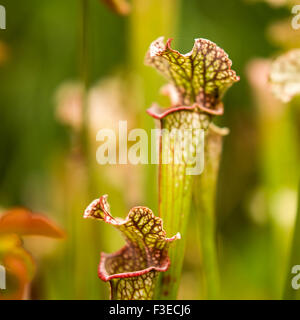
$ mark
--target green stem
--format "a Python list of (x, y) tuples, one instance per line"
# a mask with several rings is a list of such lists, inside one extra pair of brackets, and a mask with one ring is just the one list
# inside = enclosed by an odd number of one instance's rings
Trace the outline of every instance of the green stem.
[(300, 265), (300, 249), (299, 251), (300, 245), (300, 185), (299, 183), (298, 196), (298, 207), (295, 225), (294, 229), (294, 233), (292, 242), (290, 258), (287, 272), (287, 276), (284, 290), (283, 299), (292, 300), (299, 300), (300, 298), (300, 290), (295, 290), (292, 286), (292, 279), (297, 275), (293, 273), (292, 272), (292, 268), (296, 265)]
[(221, 129), (217, 128), (213, 131), (212, 126), (207, 132), (205, 139), (205, 166), (203, 174), (196, 177), (193, 190), (193, 198), (195, 211), (195, 215), (198, 220), (200, 233), (200, 249), (202, 269), (201, 276), (204, 294), (204, 298), (209, 299), (217, 299), (219, 296), (219, 272), (218, 268), (216, 244), (215, 199), (219, 167), (222, 144), (222, 136), (227, 133), (227, 129)]
[(82, 12), (81, 45), (81, 68), (80, 72), (81, 74), (81, 79), (83, 87), (82, 108), (82, 114), (81, 137), (81, 145), (83, 154), (86, 162), (89, 158), (88, 145), (89, 145), (88, 140), (88, 113), (87, 92), (89, 83), (88, 82), (88, 67), (89, 69), (88, 62), (88, 15), (89, 7), (88, 0), (81, 0)]

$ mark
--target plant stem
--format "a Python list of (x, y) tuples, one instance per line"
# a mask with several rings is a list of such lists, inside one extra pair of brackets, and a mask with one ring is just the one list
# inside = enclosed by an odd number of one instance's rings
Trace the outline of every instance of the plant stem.
[[(99, 233), (102, 234), (103, 227), (94, 225), (89, 223), (83, 224), (80, 215), (78, 215), (78, 210), (79, 206), (83, 210), (83, 204), (90, 200), (91, 195), (98, 194), (99, 185), (97, 181), (92, 159), (91, 147), (89, 133), (89, 115), (88, 92), (90, 84), (90, 37), (93, 30), (90, 19), (91, 9), (91, 2), (88, 0), (80, 0), (81, 10), (81, 29), (80, 52), (80, 79), (82, 87), (82, 113), (81, 128), (79, 133), (78, 142), (79, 155), (78, 158), (79, 165), (86, 179), (82, 181), (80, 188), (80, 195), (74, 197), (74, 205), (72, 208), (74, 227), (73, 233), (74, 233), (75, 250), (76, 254), (74, 256), (76, 269), (75, 273), (81, 273), (85, 271), (88, 273), (84, 279), (78, 279), (75, 274), (77, 292), (76, 293), (76, 298), (89, 297), (92, 299), (102, 299), (105, 297), (104, 286), (100, 287), (95, 280), (93, 272), (97, 267), (99, 256), (99, 245), (96, 239), (99, 239)], [(105, 246), (105, 236), (101, 240), (102, 245)], [(89, 237), (92, 237), (95, 241), (91, 242)], [(89, 246), (89, 252), (85, 249)]]
[(205, 167), (202, 175), (196, 177), (195, 180), (193, 190), (193, 199), (195, 211), (195, 216), (198, 220), (200, 233), (200, 247), (202, 270), (202, 274), (201, 278), (203, 282), (204, 299), (217, 299), (219, 296), (219, 276), (216, 245), (215, 199), (220, 159), (222, 147), (222, 141), (223, 135), (227, 134), (228, 129), (220, 129), (211, 125), (209, 130), (207, 131), (205, 139)]
[[(130, 102), (134, 109), (137, 113), (138, 125), (150, 134), (150, 130), (153, 129), (153, 120), (143, 111), (145, 106), (149, 106), (157, 97), (157, 93), (163, 84), (163, 80), (158, 77), (156, 73), (144, 66), (141, 62), (144, 60), (146, 51), (150, 42), (151, 42), (159, 36), (164, 35), (168, 37), (174, 37), (177, 23), (177, 17), (180, 0), (132, 0), (131, 3), (132, 10), (129, 16), (130, 26), (130, 30), (129, 63), (128, 74), (131, 73), (130, 82), (133, 92), (133, 98)], [(144, 176), (145, 184), (145, 203), (157, 213), (157, 184), (152, 181), (157, 175), (157, 165), (148, 165), (148, 169)], [(169, 229), (166, 233), (170, 234)]]
[(296, 219), (295, 223), (293, 239), (292, 242), (290, 258), (287, 272), (287, 276), (284, 290), (283, 299), (292, 300), (299, 300), (300, 298), (300, 294), (299, 290), (295, 290), (292, 286), (292, 278), (296, 276), (297, 275), (292, 273), (292, 268), (296, 265), (300, 265), (300, 249), (299, 251), (300, 245), (300, 185), (299, 183), (298, 196), (298, 207)]
[(87, 100), (88, 80), (88, 11), (89, 9), (88, 0), (81, 0), (82, 12), (82, 24), (81, 33), (82, 31), (81, 40), (81, 68), (80, 72), (81, 74), (81, 79), (83, 87), (82, 100), (82, 114), (81, 137), (81, 145), (83, 154), (86, 161), (88, 161), (89, 156), (88, 147), (89, 143), (88, 142), (88, 104)]
[[(195, 176), (186, 174), (190, 166), (188, 162), (177, 164), (175, 159), (177, 155), (176, 145), (176, 139), (172, 134), (172, 129), (188, 128), (193, 130), (191, 139), (188, 143), (189, 146), (193, 146), (198, 152), (200, 145), (205, 142), (196, 134), (195, 129), (202, 128), (203, 124), (202, 116), (199, 112), (179, 111), (174, 112), (161, 120), (161, 128), (169, 130), (170, 136), (162, 134), (160, 146), (161, 153), (160, 154), (159, 191), (159, 214), (164, 222), (164, 227), (170, 234), (180, 232), (181, 236), (181, 240), (174, 246), (170, 248), (169, 253), (171, 264), (169, 270), (161, 275), (159, 280), (159, 284), (156, 289), (156, 299), (176, 299), (179, 286), (184, 256), (186, 237), (186, 232), (192, 197), (193, 180)], [(185, 152), (189, 152), (190, 148), (184, 148)]]

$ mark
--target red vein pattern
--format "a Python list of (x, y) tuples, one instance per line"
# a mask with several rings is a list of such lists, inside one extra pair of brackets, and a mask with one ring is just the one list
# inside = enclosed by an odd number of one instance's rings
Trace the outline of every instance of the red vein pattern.
[(219, 105), (225, 92), (234, 82), (239, 81), (239, 78), (231, 68), (232, 63), (225, 51), (209, 40), (203, 39), (196, 39), (192, 51), (184, 55), (171, 48), (171, 38), (164, 44), (162, 36), (152, 43), (146, 56), (146, 64), (154, 67), (168, 79), (175, 87), (178, 95), (178, 105), (190, 105), (197, 104), (200, 109), (209, 113), (210, 110), (221, 109)]
[(161, 219), (154, 216), (153, 212), (148, 208), (144, 207), (135, 207), (131, 209), (126, 219), (122, 220), (116, 219), (111, 216), (106, 194), (105, 195), (93, 201), (86, 210), (84, 216), (86, 218), (92, 218), (104, 221), (114, 226), (121, 231), (125, 239), (126, 243), (124, 247), (116, 253), (110, 254), (102, 253), (99, 266), (98, 275), (104, 281), (109, 281), (111, 286), (111, 298), (118, 300), (137, 300), (152, 299), (154, 292), (155, 283), (159, 272), (164, 272), (169, 268), (170, 262), (168, 255), (169, 244), (176, 239), (181, 238), (179, 234), (171, 238), (166, 238), (166, 233), (163, 229), (163, 224)]
[[(213, 116), (222, 115), (224, 111), (222, 97), (228, 88), (240, 79), (231, 68), (232, 63), (225, 51), (209, 40), (203, 39), (196, 39), (192, 50), (186, 54), (182, 54), (171, 48), (171, 38), (164, 45), (163, 36), (152, 42), (146, 56), (145, 63), (157, 69), (169, 82), (163, 89), (162, 93), (170, 97), (171, 107), (163, 109), (155, 104), (146, 112), (158, 120), (161, 129), (160, 140), (159, 201), (159, 216), (163, 218), (166, 227), (170, 232), (179, 231), (184, 239), (175, 247), (170, 249), (169, 253), (171, 261), (176, 261), (167, 272), (161, 275), (157, 290), (159, 299), (176, 299), (183, 262), (187, 224), (189, 216), (195, 177), (201, 174), (202, 170), (188, 174), (196, 163), (188, 161), (197, 159), (199, 164), (204, 162), (204, 154), (205, 134), (211, 124)], [(181, 154), (185, 155), (182, 162), (178, 163), (178, 158)], [(185, 147), (178, 152), (178, 145)], [(189, 133), (188, 138), (184, 141), (187, 133)], [(163, 134), (166, 130), (170, 134)]]

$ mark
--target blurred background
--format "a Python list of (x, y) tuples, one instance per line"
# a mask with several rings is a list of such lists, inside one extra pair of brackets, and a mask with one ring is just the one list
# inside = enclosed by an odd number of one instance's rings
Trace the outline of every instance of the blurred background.
[[(117, 130), (118, 120), (128, 120), (128, 128), (144, 128), (149, 132), (154, 126), (153, 120), (145, 112), (153, 101), (168, 106), (158, 89), (166, 82), (155, 71), (144, 65), (144, 56), (151, 42), (160, 36), (174, 38), (173, 47), (182, 52), (190, 52), (195, 38), (206, 38), (216, 43), (228, 53), (241, 80), (228, 91), (225, 98), (225, 115), (217, 120), (217, 124), (230, 128), (230, 134), (225, 138), (216, 200), (218, 245), (223, 299), (280, 299), (287, 272), (287, 262), (297, 206), (297, 191), (299, 176), (300, 100), (295, 98), (290, 104), (282, 104), (272, 96), (267, 82), (270, 62), (277, 56), (292, 48), (299, 47), (300, 32), (291, 28), (291, 1), (217, 0), (131, 0), (129, 15), (119, 15), (103, 2), (96, 0), (53, 0), (49, 1), (31, 0), (23, 1), (1, 0), (0, 4), (6, 7), (7, 30), (0, 30), (0, 211), (19, 206), (46, 215), (64, 230), (68, 236), (63, 240), (27, 237), (23, 244), (35, 259), (37, 270), (31, 285), (30, 299), (107, 299), (109, 295), (108, 285), (97, 278), (97, 268), (101, 251), (110, 252), (119, 249), (123, 242), (119, 234), (109, 226), (82, 218), (84, 210), (91, 200), (108, 193), (113, 216), (125, 217), (132, 206), (139, 205), (149, 206), (157, 215), (157, 169), (155, 165), (99, 165), (96, 161), (96, 150), (101, 144), (95, 140), (97, 131), (104, 127)], [(201, 258), (196, 256), (198, 232), (192, 217), (179, 298), (186, 299), (202, 299), (201, 280), (198, 275), (201, 264)]]

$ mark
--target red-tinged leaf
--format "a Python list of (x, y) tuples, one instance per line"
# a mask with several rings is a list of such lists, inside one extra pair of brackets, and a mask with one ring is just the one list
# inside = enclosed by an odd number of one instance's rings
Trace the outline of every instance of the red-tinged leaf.
[(21, 236), (32, 235), (36, 235), (49, 237), (56, 238), (61, 238), (65, 236), (64, 232), (50, 220), (42, 215), (33, 213), (28, 210), (20, 208), (16, 208), (8, 211), (3, 214), (0, 218), (0, 234), (8, 234), (12, 233), (17, 234)]
[(163, 41), (163, 36), (152, 43), (146, 57), (146, 64), (153, 66), (169, 80), (176, 89), (178, 95), (174, 95), (174, 90), (168, 89), (168, 93), (173, 92), (172, 97), (172, 102), (176, 101), (177, 105), (192, 105), (196, 104), (199, 109), (205, 112), (215, 114), (214, 111), (218, 110), (218, 115), (222, 109), (221, 100), (225, 92), (234, 82), (239, 81), (239, 78), (231, 68), (232, 63), (227, 54), (213, 42), (205, 39), (196, 39), (192, 51), (186, 54), (182, 54), (170, 47), (171, 39), (169, 39), (165, 45)]
[(153, 295), (156, 279), (159, 272), (164, 272), (169, 268), (170, 262), (168, 255), (169, 244), (176, 239), (181, 238), (179, 234), (171, 238), (166, 238), (166, 233), (163, 229), (162, 220), (154, 215), (152, 211), (145, 207), (135, 207), (131, 209), (126, 219), (122, 220), (113, 218), (110, 213), (109, 205), (107, 201), (107, 196), (102, 196), (101, 198), (93, 201), (86, 210), (84, 216), (86, 218), (92, 218), (104, 221), (112, 225), (121, 231), (126, 241), (126, 245), (118, 252), (111, 254), (102, 253), (99, 268), (99, 277), (104, 281), (110, 281), (111, 287), (111, 295), (112, 299), (125, 300), (134, 300), (151, 299)]

